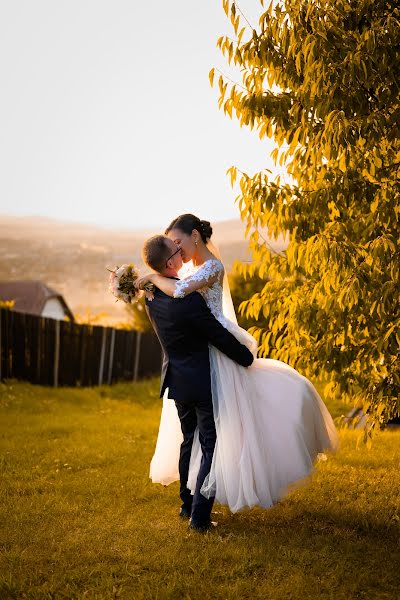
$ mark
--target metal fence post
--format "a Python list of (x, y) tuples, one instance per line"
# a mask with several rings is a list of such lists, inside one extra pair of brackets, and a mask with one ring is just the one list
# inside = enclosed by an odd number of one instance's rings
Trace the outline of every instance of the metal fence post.
[(136, 334), (135, 354), (134, 361), (134, 368), (133, 381), (137, 381), (138, 379), (139, 366), (141, 345), (141, 341), (142, 333), (139, 331), (137, 331)]
[(37, 328), (37, 336), (38, 334), (37, 343), (37, 354), (36, 375), (36, 383), (40, 383), (41, 369), (41, 362), (42, 340), (42, 328), (43, 322), (42, 317), (38, 317), (37, 322), (38, 327)]
[(106, 327), (103, 327), (102, 336), (102, 340), (100, 358), (99, 372), (98, 383), (99, 387), (102, 384), (103, 380), (104, 365), (105, 355), (106, 339), (107, 331)]
[(0, 382), (2, 378), (2, 357), (3, 353), (2, 342), (2, 317), (3, 311), (4, 310), (0, 309)]
[(108, 373), (108, 383), (110, 386), (112, 377), (113, 357), (114, 355), (115, 335), (115, 330), (114, 327), (111, 331), (110, 352), (109, 358)]
[(59, 364), (60, 348), (60, 321), (56, 319), (55, 326), (55, 343), (54, 366), (54, 387), (58, 387)]

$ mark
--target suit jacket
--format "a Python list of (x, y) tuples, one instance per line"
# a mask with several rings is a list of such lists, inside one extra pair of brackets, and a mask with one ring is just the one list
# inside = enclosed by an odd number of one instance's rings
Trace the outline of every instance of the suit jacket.
[(221, 325), (211, 312), (202, 296), (196, 292), (179, 299), (172, 298), (156, 288), (153, 301), (146, 300), (146, 309), (154, 329), (159, 339), (163, 353), (160, 395), (162, 397), (166, 388), (169, 387), (169, 397), (180, 402), (194, 402), (198, 399), (204, 399), (211, 396), (211, 382), (208, 344), (213, 345), (233, 360), (245, 367), (249, 366), (253, 361), (253, 354)]

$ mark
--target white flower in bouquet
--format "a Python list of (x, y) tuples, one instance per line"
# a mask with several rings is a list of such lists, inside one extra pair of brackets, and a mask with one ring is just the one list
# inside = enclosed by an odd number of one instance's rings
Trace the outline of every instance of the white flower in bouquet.
[[(109, 283), (109, 289), (116, 299), (124, 301), (126, 303), (131, 303), (137, 299), (140, 294), (140, 290), (135, 287), (135, 282), (139, 276), (139, 273), (134, 264), (125, 264), (119, 267), (117, 266), (112, 270), (110, 270)], [(146, 291), (152, 291), (155, 287), (150, 283), (145, 286)]]
[[(115, 275), (119, 278), (125, 273), (127, 269), (130, 265), (122, 265), (121, 267), (117, 268), (116, 267)], [(133, 266), (132, 264), (131, 266)]]

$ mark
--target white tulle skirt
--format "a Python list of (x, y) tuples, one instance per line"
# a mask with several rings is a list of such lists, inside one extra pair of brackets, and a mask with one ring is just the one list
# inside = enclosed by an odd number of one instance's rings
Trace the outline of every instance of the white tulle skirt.
[[(311, 473), (318, 454), (328, 450), (335, 451), (338, 446), (338, 435), (330, 414), (312, 383), (284, 362), (271, 359), (256, 359), (250, 368), (241, 367), (215, 348), (210, 346), (210, 360), (213, 404), (217, 435), (217, 440), (211, 470), (201, 490), (206, 497), (215, 496), (217, 502), (228, 506), (232, 512), (256, 506), (271, 507)], [(174, 401), (168, 397), (168, 389), (164, 397), (156, 449), (150, 465), (150, 476), (153, 482), (167, 485), (179, 479), (178, 465), (180, 445), (183, 439), (178, 416)], [(194, 441), (190, 464), (188, 487), (194, 491), (201, 458), (201, 449), (197, 433)], [(254, 338), (236, 324), (224, 319), (223, 324), (243, 343), (255, 353), (256, 345)]]

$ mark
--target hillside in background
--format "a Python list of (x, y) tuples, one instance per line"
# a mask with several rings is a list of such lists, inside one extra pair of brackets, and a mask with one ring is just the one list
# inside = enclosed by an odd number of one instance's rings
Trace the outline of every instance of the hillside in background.
[[(70, 222), (65, 222), (39, 217), (15, 217), (2, 215), (0, 219), (0, 251), (2, 258), (0, 265), (0, 280), (38, 279), (61, 292), (74, 314), (83, 315), (87, 314), (96, 315), (107, 313), (109, 322), (118, 322), (126, 320), (126, 312), (123, 303), (115, 303), (108, 290), (108, 273), (106, 269), (125, 263), (133, 262), (142, 268), (141, 248), (145, 239), (159, 231), (148, 231), (121, 229), (107, 229), (89, 225)], [(244, 237), (244, 226), (240, 220), (231, 220), (213, 224), (215, 239), (219, 245), (224, 262), (229, 272), (236, 259), (249, 260), (246, 241)], [(283, 240), (270, 242), (278, 250), (284, 246)]]

